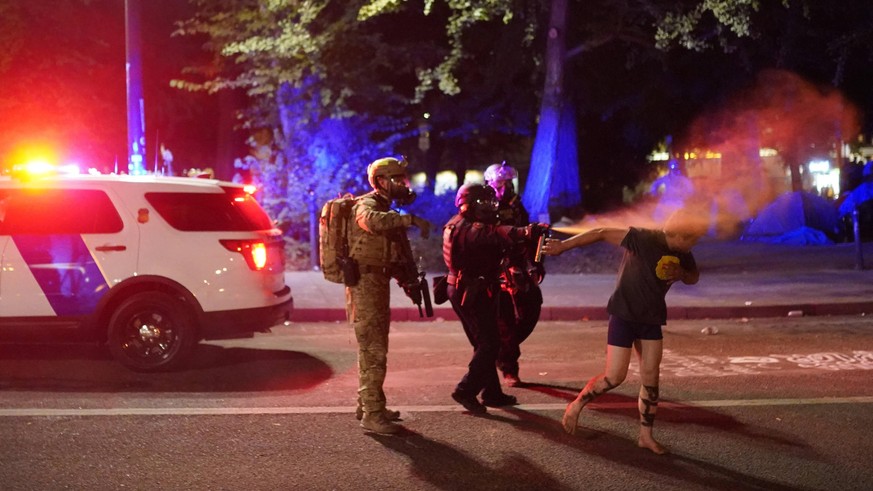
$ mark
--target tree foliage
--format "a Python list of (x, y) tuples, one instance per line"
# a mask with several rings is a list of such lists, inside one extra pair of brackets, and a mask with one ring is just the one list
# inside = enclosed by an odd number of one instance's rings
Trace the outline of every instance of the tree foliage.
[[(760, 0), (700, 0), (691, 2), (676, 2), (675, 6), (667, 5), (660, 16), (655, 37), (656, 45), (659, 49), (667, 49), (676, 44), (690, 50), (699, 51), (710, 48), (717, 44), (724, 49), (729, 50), (736, 39), (753, 35), (752, 16), (760, 7)], [(783, 0), (783, 5), (787, 4), (789, 0)]]
[[(315, 188), (319, 198), (360, 183), (365, 163), (382, 154), (403, 153), (432, 177), (438, 169), (481, 167), (508, 154), (524, 174), (537, 121), (537, 107), (545, 96), (544, 84), (550, 69), (544, 48), (551, 34), (546, 20), (553, 2), (545, 0), (376, 0), (304, 2), (285, 0), (194, 0), (199, 14), (179, 27), (181, 33), (204, 36), (216, 56), (213, 65), (190, 71), (176, 86), (194, 90), (244, 89), (254, 101), (242, 119), (248, 129), (269, 128), (274, 157), (281, 154), (282, 185), (301, 189), (281, 197), (292, 209), (301, 194)], [(845, 33), (838, 28), (850, 19), (823, 4), (801, 0), (762, 1), (752, 0), (568, 0), (565, 56), (559, 61), (572, 82), (562, 86), (554, 115), (568, 109), (581, 126), (562, 133), (580, 137), (577, 146), (581, 156), (580, 174), (587, 189), (620, 187), (637, 178), (644, 156), (659, 140), (690, 122), (696, 112), (750, 80), (763, 68), (781, 66), (809, 74), (811, 63), (826, 67), (834, 81), (852, 75), (851, 54), (863, 50), (870, 35), (869, 10), (861, 0), (848, 2), (858, 20)], [(578, 184), (571, 174), (549, 169), (563, 186)], [(562, 166), (576, 165), (571, 155), (560, 162)], [(546, 159), (546, 165), (554, 167), (557, 161)]]
[[(367, 162), (391, 153), (418, 154), (411, 162), (431, 175), (449, 158), (458, 158), (464, 149), (474, 153), (478, 142), (489, 133), (511, 136), (530, 132), (532, 119), (530, 89), (530, 58), (519, 63), (508, 50), (499, 49), (490, 43), (497, 40), (504, 46), (522, 46), (526, 34), (521, 24), (494, 24), (476, 8), (460, 7), (464, 2), (450, 2), (449, 9), (427, 2), (423, 10), (411, 8), (404, 2), (317, 2), (233, 0), (212, 1), (196, 0), (197, 14), (179, 26), (178, 34), (206, 37), (206, 46), (217, 55), (211, 65), (187, 69), (184, 79), (172, 82), (176, 88), (211, 92), (227, 89), (244, 89), (252, 101), (242, 118), (242, 126), (250, 131), (268, 127), (274, 155), (263, 162), (261, 175), (313, 192), (320, 201), (340, 191), (358, 189)], [(430, 94), (424, 87), (447, 69), (438, 68), (449, 61), (468, 70), (464, 77), (451, 76), (436, 84), (451, 94), (454, 81), (482, 91), (473, 97), (444, 98)], [(469, 53), (457, 58), (453, 35), (474, 20), (484, 23), (481, 35), (465, 40)], [(299, 212), (302, 208), (293, 197), (300, 194), (294, 189), (282, 197), (271, 197)], [(433, 145), (426, 153), (416, 143), (425, 133)], [(444, 31), (447, 20), (457, 30)], [(481, 54), (483, 58), (473, 59), (471, 53)]]
[[(660, 1), (656, 0), (577, 2), (568, 10), (566, 0), (554, 0), (524, 3), (498, 0), (445, 2), (450, 12), (445, 26), (451, 50), (436, 68), (419, 72), (418, 96), (436, 86), (447, 95), (457, 94), (461, 90), (455, 76), (464, 57), (470, 55), (465, 40), (484, 23), (499, 19), (504, 25), (514, 20), (524, 23), (526, 43), (538, 40), (547, 47), (540, 70), (544, 79), (537, 130), (524, 197), (525, 203), (534, 215), (543, 214), (549, 206), (572, 207), (581, 201), (575, 124), (571, 107), (573, 94), (563, 85), (564, 66), (569, 58), (611, 44), (627, 45), (634, 53), (647, 52), (647, 56), (674, 43), (698, 50), (706, 49), (715, 38), (727, 50), (732, 39), (749, 35), (750, 16), (757, 8), (757, 2), (752, 0)], [(416, 2), (375, 1), (366, 8), (368, 14), (395, 11), (403, 5)], [(424, 2), (425, 13), (436, 4), (432, 0)], [(550, 12), (552, 19), (544, 23), (545, 15)]]
[(340, 192), (361, 190), (367, 163), (392, 152), (406, 117), (402, 110), (412, 89), (403, 87), (405, 79), (413, 76), (408, 68), (404, 74), (403, 62), (408, 56), (385, 31), (357, 22), (355, 2), (319, 2), (232, 0), (213, 1), (194, 0), (197, 15), (179, 25), (178, 34), (205, 37), (207, 48), (216, 55), (211, 65), (187, 69), (185, 80), (173, 80), (173, 86), (183, 89), (212, 92), (229, 89), (245, 90), (250, 102), (241, 116), (241, 127), (252, 133), (252, 155), (239, 161), (239, 166), (255, 173), (262, 187), (261, 198), (267, 209), (287, 228), (290, 236), (302, 236), (306, 232), (300, 226), (310, 221), (311, 201), (322, 202)]

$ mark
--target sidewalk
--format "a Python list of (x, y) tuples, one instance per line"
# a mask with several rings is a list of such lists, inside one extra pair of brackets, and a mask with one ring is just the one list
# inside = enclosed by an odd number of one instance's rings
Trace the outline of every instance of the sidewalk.
[[(792, 315), (873, 314), (873, 243), (864, 244), (863, 257), (867, 269), (856, 270), (856, 251), (853, 243), (824, 246), (788, 246), (733, 242), (711, 242), (699, 245), (694, 251), (701, 271), (701, 281), (696, 285), (675, 284), (667, 295), (668, 315), (670, 319), (778, 317)], [(561, 274), (550, 271), (546, 262), (547, 275), (542, 284), (544, 302), (541, 320), (602, 320), (607, 318), (605, 306), (615, 284), (616, 274)], [(325, 281), (320, 272), (286, 272), (286, 281), (294, 294), (295, 310), (292, 320), (298, 322), (345, 321), (344, 286)], [(393, 321), (429, 321), (440, 318), (452, 321), (457, 318), (448, 304), (434, 305), (435, 317), (421, 319), (416, 308), (392, 280), (391, 307)], [(428, 274), (428, 280), (438, 273)]]

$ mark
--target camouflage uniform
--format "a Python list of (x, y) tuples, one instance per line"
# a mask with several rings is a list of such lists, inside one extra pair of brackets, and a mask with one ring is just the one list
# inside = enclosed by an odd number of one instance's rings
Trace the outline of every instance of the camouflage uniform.
[(360, 279), (356, 286), (346, 287), (346, 305), (348, 321), (353, 325), (358, 344), (359, 386), (359, 402), (366, 414), (384, 411), (386, 402), (383, 385), (385, 379), (390, 319), (390, 281), (392, 274), (392, 265), (400, 261), (396, 242), (390, 239), (392, 234), (406, 233), (406, 228), (412, 225), (412, 216), (402, 215), (390, 209), (390, 200), (376, 192), (371, 192), (358, 198), (352, 210), (355, 225), (350, 227), (349, 234), (350, 256), (357, 261), (360, 269)]

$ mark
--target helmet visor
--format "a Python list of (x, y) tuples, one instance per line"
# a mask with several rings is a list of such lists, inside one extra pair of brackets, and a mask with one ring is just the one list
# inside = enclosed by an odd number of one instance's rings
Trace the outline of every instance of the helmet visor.
[(405, 174), (396, 174), (387, 177), (391, 184), (399, 185), (406, 187), (410, 187), (410, 182), (409, 177)]
[(485, 211), (497, 211), (500, 202), (496, 199), (483, 198), (479, 198), (474, 201), (475, 207), (481, 209)]

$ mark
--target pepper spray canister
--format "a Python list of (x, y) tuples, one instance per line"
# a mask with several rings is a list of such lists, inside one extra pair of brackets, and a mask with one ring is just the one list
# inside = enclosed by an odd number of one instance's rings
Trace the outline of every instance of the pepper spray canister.
[(549, 231), (547, 230), (539, 236), (538, 240), (535, 254), (534, 258), (534, 262), (541, 263), (543, 258), (543, 247), (546, 239), (549, 235)]

